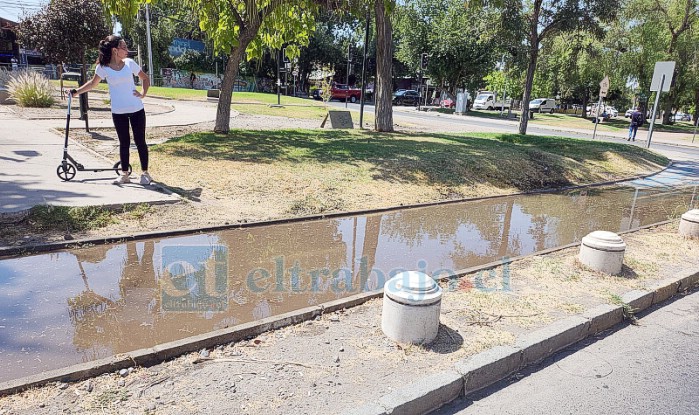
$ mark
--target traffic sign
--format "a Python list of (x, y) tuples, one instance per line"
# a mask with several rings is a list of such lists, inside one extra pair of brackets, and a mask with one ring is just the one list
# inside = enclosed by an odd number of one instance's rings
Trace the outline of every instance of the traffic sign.
[[(668, 92), (671, 86), (675, 65), (675, 61), (666, 61), (662, 62), (656, 62), (652, 80), (651, 84), (650, 91), (659, 91), (661, 83), (662, 83), (662, 92)], [(664, 75), (664, 82), (661, 82), (663, 79)]]
[(295, 69), (292, 71), (292, 75), (294, 76), (298, 76), (299, 73), (297, 69)]
[(610, 83), (608, 76), (604, 76), (606, 77), (600, 82), (600, 89), (599, 96), (602, 97), (606, 97), (609, 89)]

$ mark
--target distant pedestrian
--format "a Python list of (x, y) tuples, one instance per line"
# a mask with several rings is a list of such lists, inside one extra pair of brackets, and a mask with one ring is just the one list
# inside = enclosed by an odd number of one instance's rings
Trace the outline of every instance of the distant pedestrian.
[(17, 59), (13, 56), (11, 59), (11, 65), (12, 71), (17, 71), (18, 69), (18, 63)]
[(194, 83), (196, 79), (196, 76), (194, 72), (192, 71), (190, 75), (191, 88), (194, 89)]
[(639, 127), (643, 125), (644, 121), (644, 116), (639, 107), (636, 107), (634, 112), (631, 115), (631, 120), (629, 128), (629, 133), (627, 141), (635, 141), (636, 134)]

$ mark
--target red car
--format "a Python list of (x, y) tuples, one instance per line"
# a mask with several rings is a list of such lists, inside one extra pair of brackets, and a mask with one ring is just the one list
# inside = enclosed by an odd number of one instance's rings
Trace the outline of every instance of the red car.
[(354, 103), (360, 99), (361, 95), (361, 89), (351, 88), (347, 85), (343, 84), (335, 84), (332, 88), (332, 94), (331, 99), (343, 101), (347, 98), (348, 101)]

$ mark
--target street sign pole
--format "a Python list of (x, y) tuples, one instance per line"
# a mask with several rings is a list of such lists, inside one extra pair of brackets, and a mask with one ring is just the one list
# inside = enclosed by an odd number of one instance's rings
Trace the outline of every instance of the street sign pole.
[(592, 139), (594, 140), (596, 136), (596, 132), (599, 121), (599, 111), (601, 104), (601, 99), (602, 99), (601, 95), (600, 95), (597, 106), (596, 114), (595, 119), (595, 124), (594, 128), (593, 135)]
[(593, 140), (595, 140), (597, 127), (599, 123), (599, 115), (601, 104), (602, 98), (607, 96), (608, 91), (609, 87), (609, 80), (608, 76), (604, 76), (606, 77), (600, 82), (600, 90), (595, 119), (594, 118), (595, 125), (593, 133)]
[(647, 140), (646, 148), (650, 147), (655, 121), (657, 109), (659, 102), (659, 97), (662, 91), (664, 85), (665, 79), (665, 74), (663, 74), (660, 83), (660, 87), (656, 93), (651, 122), (648, 133)]
[(280, 92), (281, 84), (280, 75), (281, 57), (281, 51), (278, 51), (277, 62), (277, 90), (278, 104), (276, 105), (281, 105), (280, 102)]

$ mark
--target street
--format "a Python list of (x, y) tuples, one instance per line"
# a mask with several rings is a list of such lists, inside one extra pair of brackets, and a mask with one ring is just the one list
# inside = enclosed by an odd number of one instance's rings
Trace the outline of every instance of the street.
[(466, 399), (451, 404), (435, 413), (440, 415), (535, 414), (699, 414), (699, 341), (699, 293), (694, 292), (660, 307), (654, 307), (639, 319), (640, 326), (626, 325), (616, 331), (606, 332), (556, 354), (529, 371), (520, 373)]

